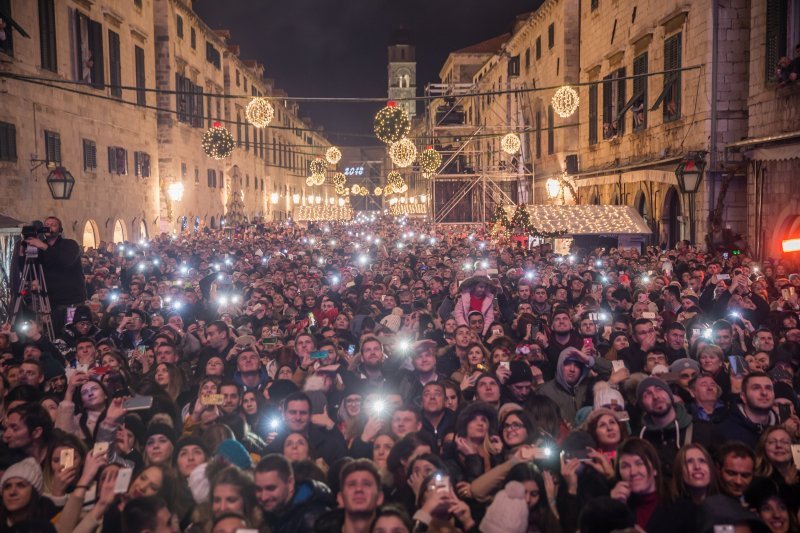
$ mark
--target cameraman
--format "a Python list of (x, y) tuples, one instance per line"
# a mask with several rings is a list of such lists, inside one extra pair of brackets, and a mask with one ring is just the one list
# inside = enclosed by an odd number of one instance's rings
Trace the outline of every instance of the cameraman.
[(80, 247), (76, 241), (62, 237), (63, 228), (62, 223), (58, 218), (51, 216), (44, 220), (44, 241), (35, 236), (29, 236), (23, 239), (20, 249), (20, 265), (24, 262), (27, 247), (35, 247), (38, 251), (37, 262), (41, 264), (44, 275), (51, 308), (51, 318), (55, 335), (60, 335), (66, 321), (67, 307), (84, 304), (87, 297), (85, 282), (80, 259), (81, 253)]

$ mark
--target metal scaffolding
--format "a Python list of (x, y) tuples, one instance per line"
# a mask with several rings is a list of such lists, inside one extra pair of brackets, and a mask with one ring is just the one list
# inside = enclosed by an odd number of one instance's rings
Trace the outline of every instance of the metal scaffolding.
[(428, 105), (426, 116), (427, 134), (435, 148), (442, 154), (443, 162), (439, 170), (427, 183), (433, 224), (486, 223), (490, 218), (496, 204), (514, 205), (530, 203), (532, 169), (525, 164), (527, 149), (525, 142), (521, 152), (512, 156), (500, 151), (500, 137), (509, 132), (522, 132), (523, 107), (528, 102), (522, 95), (507, 95), (504, 113), (498, 113), (496, 106), (485, 106), (489, 111), (480, 114), (480, 99), (488, 97), (479, 94), (476, 84), (459, 83), (443, 84), (427, 84), (425, 89)]

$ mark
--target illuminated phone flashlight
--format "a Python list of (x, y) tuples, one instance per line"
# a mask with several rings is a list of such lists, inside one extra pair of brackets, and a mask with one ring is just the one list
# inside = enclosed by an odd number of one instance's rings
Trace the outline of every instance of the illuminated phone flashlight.
[(568, 259), (569, 259), (570, 262), (574, 262), (576, 258), (575, 257), (574, 255), (569, 255)]
[(228, 265), (232, 265), (233, 262), (232, 261), (230, 258), (226, 258), (225, 260), (225, 264)]
[(231, 297), (231, 301), (235, 304), (237, 304), (241, 302), (241, 298), (239, 295), (235, 295)]
[(160, 265), (160, 260), (156, 258), (157, 259), (153, 259), (153, 261), (152, 261), (154, 265)]
[(140, 263), (137, 268), (140, 271), (144, 271), (145, 269), (145, 265), (142, 263)]
[(469, 235), (468, 239), (469, 241), (473, 241), (474, 240), (474, 236), (473, 235)]
[(437, 241), (436, 240), (434, 237), (431, 237), (429, 242), (430, 242), (431, 245), (435, 245)]
[(707, 338), (711, 338), (712, 336), (712, 330), (711, 328), (707, 328), (703, 330), (703, 337)]
[(649, 283), (650, 281), (650, 280), (649, 276), (643, 276), (642, 278), (642, 282), (645, 283)]
[(116, 293), (112, 293), (111, 296), (111, 300), (113, 301), (117, 301), (119, 299), (119, 295)]
[(318, 260), (318, 264), (320, 265), (324, 265), (325, 263), (325, 259), (321, 257)]
[(171, 303), (173, 299), (171, 296), (168, 296), (164, 298), (165, 303)]
[(465, 264), (464, 262), (463, 269), (465, 270), (469, 270), (473, 267), (472, 266), (470, 263), (466, 262)]
[(136, 254), (133, 253), (135, 252), (131, 250), (132, 251), (128, 251), (127, 254), (128, 257), (132, 257)]
[(261, 261), (263, 263), (261, 264), (266, 264), (267, 262), (267, 258), (265, 257), (263, 257)]
[(119, 251), (125, 251), (125, 247), (124, 245), (120, 245), (119, 247)]
[(731, 312), (730, 315), (730, 317), (735, 318), (741, 318), (741, 314), (737, 312)]
[(602, 277), (602, 282), (605, 283), (607, 283), (608, 282), (608, 278), (605, 276)]
[(381, 240), (380, 238), (376, 238), (375, 241), (376, 244), (380, 244)]
[(219, 273), (217, 276), (217, 280), (220, 281), (224, 280), (224, 275), (223, 273)]
[(269, 427), (271, 431), (276, 431), (279, 429), (280, 425), (281, 422), (279, 418), (276, 417), (269, 420)]
[(331, 281), (332, 284), (335, 285), (339, 283), (339, 281), (340, 281), (338, 276), (332, 276)]
[(607, 315), (604, 313), (600, 313), (599, 316), (599, 320), (604, 321), (608, 319), (608, 315)]
[(398, 348), (401, 352), (405, 352), (409, 350), (410, 348), (410, 342), (406, 340), (401, 340), (398, 344)]
[(337, 245), (337, 241), (335, 239), (331, 239), (329, 243), (332, 247)]
[(376, 400), (371, 406), (371, 410), (374, 415), (378, 415), (382, 414), (385, 410), (385, 402), (382, 400)]
[(358, 260), (360, 265), (365, 265), (368, 263), (368, 259), (366, 256), (362, 255), (363, 256), (360, 256)]
[(412, 239), (415, 235), (415, 231), (414, 233), (413, 231), (409, 233), (409, 235)]
[(23, 322), (20, 326), (20, 330), (23, 331), (23, 332), (28, 330), (29, 326), (30, 325), (26, 322)]
[(398, 242), (397, 244), (397, 248), (399, 249), (403, 249), (404, 248), (404, 244), (402, 242)]
[(759, 267), (757, 266), (753, 266), (752, 269), (753, 272), (759, 272)]
[(595, 262), (595, 266), (597, 267), (601, 267), (602, 265), (602, 261), (600, 260), (596, 260)]
[(525, 278), (529, 280), (533, 280), (534, 277), (534, 273), (529, 271), (525, 273)]
[(550, 457), (551, 456), (553, 452), (552, 448), (548, 447), (544, 447), (543, 450), (543, 452), (546, 457)]
[(356, 250), (360, 249), (360, 244), (358, 243), (354, 243), (354, 247)]
[(308, 239), (305, 237), (303, 237), (301, 241), (301, 242), (305, 244), (308, 243)]
[(554, 258), (556, 259), (554, 260), (559, 263), (563, 262), (564, 258), (559, 256), (559, 257)]
[(189, 269), (188, 268), (186, 265), (182, 265), (179, 270), (181, 274), (187, 274)]
[(222, 305), (227, 305), (228, 302), (228, 298), (226, 296), (222, 295), (218, 297), (218, 303)]
[(219, 271), (221, 270), (221, 266), (217, 263), (214, 263), (213, 266), (214, 270)]
[(479, 245), (479, 249), (483, 250), (484, 249), (485, 249), (486, 244), (483, 242), (482, 241)]

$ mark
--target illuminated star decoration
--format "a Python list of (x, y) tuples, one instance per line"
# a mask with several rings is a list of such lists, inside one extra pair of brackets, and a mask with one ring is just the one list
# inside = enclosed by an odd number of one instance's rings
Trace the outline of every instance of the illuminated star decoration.
[(431, 146), (427, 146), (419, 155), (418, 160), (421, 170), (425, 177), (429, 177), (437, 171), (442, 162), (442, 155)]
[(333, 165), (337, 164), (341, 160), (342, 154), (341, 150), (334, 146), (330, 146), (327, 150), (325, 154), (325, 158), (327, 162)]
[(510, 155), (518, 153), (521, 147), (521, 142), (519, 137), (514, 133), (507, 133), (501, 140), (501, 147), (504, 152)]
[(397, 107), (395, 101), (389, 101), (387, 106), (381, 109), (376, 115), (374, 122), (374, 131), (378, 139), (387, 144), (395, 143), (407, 136), (410, 130), (410, 120), (407, 114), (401, 109)]
[(225, 159), (231, 155), (235, 145), (233, 137), (229, 131), (218, 122), (214, 122), (212, 127), (205, 132), (202, 139), (202, 146), (206, 155), (214, 159), (219, 160)]
[(406, 138), (401, 139), (401, 140), (391, 144), (389, 150), (389, 154), (392, 161), (396, 166), (402, 168), (410, 166), (416, 158), (417, 154), (417, 150), (413, 142)]
[(569, 86), (562, 86), (554, 93), (551, 99), (551, 104), (555, 112), (562, 118), (568, 118), (576, 111), (579, 105), (579, 96), (576, 90)]
[(274, 108), (267, 98), (259, 97), (254, 97), (248, 104), (246, 110), (246, 118), (255, 128), (262, 128), (268, 126), (274, 117)]

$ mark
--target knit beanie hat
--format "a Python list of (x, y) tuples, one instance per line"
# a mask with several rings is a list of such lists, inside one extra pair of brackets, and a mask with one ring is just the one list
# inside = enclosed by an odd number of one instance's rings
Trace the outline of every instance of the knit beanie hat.
[(478, 529), (483, 533), (526, 533), (528, 529), (528, 522), (529, 512), (525, 496), (525, 489), (522, 483), (515, 481), (510, 481), (504, 488), (498, 492), (483, 518)]
[(700, 371), (700, 367), (697, 361), (689, 358), (681, 358), (674, 361), (669, 367), (669, 372), (678, 373), (686, 369), (691, 369), (699, 373)]
[(670, 398), (670, 402), (674, 402), (673, 394), (668, 384), (658, 377), (651, 376), (646, 378), (639, 383), (636, 389), (637, 404), (641, 405), (642, 396), (647, 389), (652, 386), (658, 387), (666, 392)]
[(76, 324), (80, 322), (93, 322), (93, 319), (91, 311), (89, 307), (85, 305), (80, 305), (75, 308), (75, 311), (73, 315), (72, 324)]
[(134, 437), (134, 438), (139, 445), (143, 445), (146, 441), (146, 437), (147, 435), (145, 427), (140, 417), (136, 414), (131, 413), (125, 415), (123, 419), (123, 424), (126, 430), (130, 430)]
[(196, 503), (200, 504), (208, 501), (210, 490), (210, 484), (205, 472), (209, 463), (204, 463), (197, 466), (189, 475), (187, 482), (193, 498)]
[(175, 446), (173, 455), (175, 460), (176, 460), (182, 448), (192, 445), (197, 446), (201, 449), (208, 459), (210, 455), (205, 443), (201, 439), (197, 437), (192, 436), (188, 436), (180, 439)]
[(31, 484), (38, 494), (41, 494), (43, 489), (43, 474), (41, 468), (34, 458), (29, 457), (14, 464), (5, 471), (0, 479), (0, 488), (4, 487), (7, 481), (13, 478), (20, 478)]
[(626, 408), (624, 398), (620, 392), (612, 387), (606, 382), (600, 381), (594, 386), (594, 400), (593, 404), (595, 409), (603, 407), (607, 407), (617, 405), (622, 409)]
[(176, 433), (174, 428), (164, 423), (158, 422), (149, 424), (143, 444), (147, 442), (151, 436), (158, 435), (163, 435), (171, 442), (173, 446), (176, 444), (177, 438)]
[(393, 333), (397, 333), (400, 329), (402, 325), (402, 317), (403, 311), (400, 307), (395, 307), (390, 314), (383, 318), (380, 322), (381, 325), (389, 329)]
[(239, 441), (232, 439), (227, 439), (220, 443), (217, 449), (217, 454), (221, 456), (231, 464), (243, 470), (249, 469), (253, 468), (253, 464), (252, 459), (247, 451)]
[(533, 379), (532, 372), (529, 365), (524, 361), (510, 361), (509, 368), (511, 373), (505, 384), (508, 385), (512, 385), (517, 383), (526, 382), (531, 383)]

